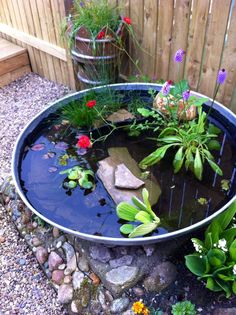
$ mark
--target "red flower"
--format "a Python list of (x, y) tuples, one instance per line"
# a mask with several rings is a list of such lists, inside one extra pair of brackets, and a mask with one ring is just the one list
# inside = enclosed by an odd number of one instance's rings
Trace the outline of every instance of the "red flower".
[(87, 107), (92, 108), (96, 105), (96, 100), (90, 100), (92, 101), (88, 101), (86, 105)]
[(131, 19), (128, 17), (124, 17), (123, 20), (126, 24), (131, 25)]
[(97, 39), (103, 39), (105, 36), (105, 32), (104, 31), (100, 31), (97, 36)]
[(91, 145), (92, 145), (90, 140), (88, 136), (84, 135), (82, 135), (81, 137), (80, 135), (79, 141), (78, 139), (77, 145), (79, 148), (83, 148), (85, 149), (91, 147)]

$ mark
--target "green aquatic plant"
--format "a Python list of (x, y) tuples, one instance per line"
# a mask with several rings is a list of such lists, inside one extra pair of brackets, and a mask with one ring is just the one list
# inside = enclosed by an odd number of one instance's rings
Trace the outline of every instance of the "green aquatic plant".
[(171, 314), (176, 315), (197, 315), (197, 313), (195, 305), (190, 301), (186, 300), (187, 301), (178, 302), (172, 306)]
[(232, 294), (236, 294), (236, 228), (233, 219), (236, 213), (236, 200), (234, 203), (224, 212), (214, 219), (205, 232), (205, 240), (200, 240), (193, 237), (192, 241), (195, 249), (195, 253), (185, 256), (186, 265), (189, 270), (201, 280), (205, 282), (208, 289), (217, 292), (223, 291), (228, 299)]
[(141, 224), (137, 227), (132, 224), (123, 224), (120, 228), (121, 233), (128, 235), (129, 238), (146, 235), (152, 232), (157, 228), (160, 223), (160, 220), (153, 211), (150, 204), (149, 199), (149, 193), (145, 187), (142, 191), (143, 202), (133, 195), (132, 200), (133, 205), (126, 202), (122, 202), (118, 204), (116, 210), (117, 216), (121, 219), (131, 222), (140, 222)]
[(207, 161), (211, 168), (219, 175), (223, 175), (222, 171), (219, 166), (215, 163), (214, 158), (210, 151), (211, 150), (218, 150), (220, 146), (219, 142), (215, 139), (217, 136), (218, 128), (214, 128), (206, 124), (206, 113), (202, 111), (202, 107), (199, 107), (198, 114), (198, 118), (182, 125), (178, 127), (179, 126), (166, 127), (159, 135), (156, 140), (159, 147), (153, 152), (142, 160), (139, 165), (142, 169), (146, 169), (147, 167), (155, 164), (162, 160), (165, 156), (167, 151), (172, 148), (176, 150), (177, 148), (173, 161), (174, 172), (176, 173), (180, 171), (183, 166), (185, 166), (186, 170), (191, 170), (198, 179), (201, 180), (203, 173), (204, 162)]
[(75, 166), (73, 167), (60, 172), (59, 174), (64, 175), (62, 174), (67, 174), (67, 177), (68, 181), (64, 181), (63, 186), (66, 188), (73, 189), (77, 187), (78, 184), (81, 188), (87, 189), (91, 189), (95, 188), (94, 177), (94, 172), (91, 170), (85, 170), (81, 167), (79, 166)]

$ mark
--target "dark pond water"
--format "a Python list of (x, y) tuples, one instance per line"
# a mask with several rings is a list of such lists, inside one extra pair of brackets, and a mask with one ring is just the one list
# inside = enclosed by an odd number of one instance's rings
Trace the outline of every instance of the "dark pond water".
[[(128, 137), (127, 133), (121, 129), (111, 135), (105, 143), (97, 143), (82, 157), (76, 153), (75, 145), (77, 141), (75, 132), (62, 125), (57, 125), (55, 121), (50, 123), (42, 123), (36, 135), (32, 134), (28, 137), (21, 163), (20, 174), (21, 183), (26, 196), (33, 207), (44, 216), (54, 222), (67, 228), (85, 233), (113, 237), (123, 237), (119, 230), (121, 223), (116, 215), (115, 208), (116, 206), (99, 179), (95, 177), (96, 188), (92, 191), (82, 189), (78, 187), (72, 190), (65, 189), (62, 184), (66, 177), (58, 173), (73, 166), (78, 165), (90, 168), (96, 173), (98, 162), (108, 156), (108, 149), (116, 147), (126, 147), (134, 160), (140, 162), (144, 157), (155, 149), (154, 142), (148, 141), (144, 142), (142, 138), (134, 138)], [(204, 170), (203, 181), (199, 181), (190, 173), (183, 171), (178, 174), (173, 174), (171, 162), (174, 157), (171, 153), (158, 165), (151, 168), (151, 172), (161, 187), (161, 196), (153, 208), (161, 219), (161, 224), (156, 233), (160, 234), (179, 229), (193, 224), (205, 218), (225, 204), (235, 192), (235, 185), (231, 185), (231, 191), (227, 193), (221, 190), (221, 179), (233, 180), (234, 172), (234, 167), (236, 159), (236, 151), (227, 134), (221, 133), (222, 149), (214, 156), (222, 169), (224, 174), (222, 178), (217, 176), (207, 165)], [(66, 160), (67, 165), (61, 165), (62, 158), (66, 153), (70, 158)], [(198, 198), (204, 198), (208, 202), (204, 205), (199, 205)]]

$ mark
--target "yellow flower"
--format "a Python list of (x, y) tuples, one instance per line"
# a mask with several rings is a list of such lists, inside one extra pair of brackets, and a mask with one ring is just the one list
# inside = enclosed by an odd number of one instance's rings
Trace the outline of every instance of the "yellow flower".
[[(138, 302), (134, 302), (132, 307), (132, 311), (133, 310), (135, 314), (142, 314), (143, 310), (145, 309), (145, 305), (140, 301), (136, 301)], [(147, 315), (146, 313), (145, 315)]]
[(149, 311), (146, 306), (143, 310), (143, 315), (149, 315), (150, 312)]

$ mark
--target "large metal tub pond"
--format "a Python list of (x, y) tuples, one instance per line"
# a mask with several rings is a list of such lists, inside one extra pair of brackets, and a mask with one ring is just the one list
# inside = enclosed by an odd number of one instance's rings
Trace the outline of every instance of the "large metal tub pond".
[[(63, 176), (55, 169), (55, 158), (47, 159), (41, 158), (49, 151), (54, 151), (56, 158), (62, 154), (61, 148), (54, 148), (58, 140), (53, 139), (57, 131), (53, 129), (56, 122), (49, 119), (60, 108), (71, 101), (82, 97), (89, 90), (84, 90), (65, 97), (55, 102), (32, 119), (20, 134), (14, 149), (12, 166), (15, 185), (22, 200), (35, 214), (53, 226), (84, 239), (96, 242), (118, 245), (134, 245), (159, 242), (171, 239), (197, 229), (206, 224), (223, 211), (235, 200), (236, 187), (235, 183), (236, 139), (236, 116), (227, 108), (216, 102), (209, 118), (215, 124), (222, 130), (221, 137), (221, 150), (215, 154), (216, 162), (222, 167), (224, 174), (223, 178), (231, 181), (230, 190), (226, 193), (221, 191), (221, 178), (208, 168), (204, 168), (204, 176), (201, 183), (190, 174), (183, 171), (176, 175), (173, 174), (171, 162), (164, 161), (152, 169), (161, 188), (162, 192), (155, 209), (156, 213), (160, 216), (162, 224), (156, 232), (149, 236), (130, 239), (123, 236), (119, 231), (120, 223), (115, 211), (115, 205), (104, 188), (102, 183), (97, 179), (96, 189), (87, 196), (82, 189), (77, 188), (71, 193), (66, 192), (62, 187)], [(160, 90), (161, 86), (156, 84), (131, 83), (133, 84), (119, 84), (109, 85), (110, 88), (120, 92), (127, 100), (134, 95), (139, 96), (151, 104), (149, 89)], [(131, 155), (137, 150), (149, 149), (143, 144), (136, 144), (127, 137), (127, 146)], [(30, 149), (36, 143), (44, 143), (46, 149), (34, 152)], [(108, 141), (108, 146), (114, 145), (118, 140), (112, 136)], [(198, 198), (207, 198), (207, 204), (199, 205)], [(92, 162), (96, 166), (96, 153), (103, 150), (95, 151)], [(207, 111), (212, 101), (210, 101), (203, 107)], [(96, 87), (96, 92), (101, 92), (105, 87)], [(101, 194), (106, 201), (101, 205)], [(49, 137), (45, 132), (49, 132)], [(49, 170), (54, 170), (50, 174)]]

